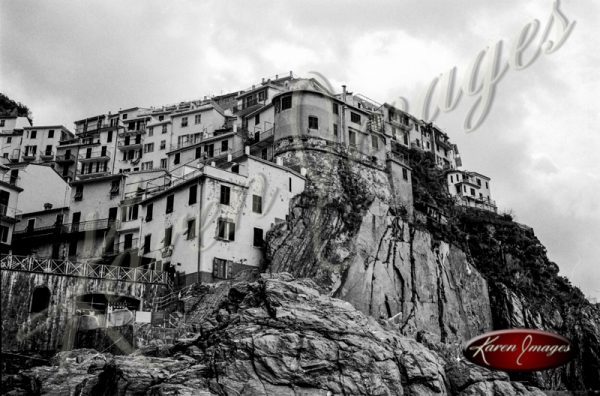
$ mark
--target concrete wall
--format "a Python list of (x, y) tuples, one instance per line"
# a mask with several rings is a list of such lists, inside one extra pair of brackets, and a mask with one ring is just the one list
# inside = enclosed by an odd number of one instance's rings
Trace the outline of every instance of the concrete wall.
[(23, 213), (35, 212), (44, 210), (44, 203), (50, 203), (54, 207), (62, 207), (69, 206), (71, 190), (69, 186), (53, 169), (48, 166), (31, 164), (19, 169), (17, 186), (24, 189), (20, 194), (19, 205), (19, 210)]

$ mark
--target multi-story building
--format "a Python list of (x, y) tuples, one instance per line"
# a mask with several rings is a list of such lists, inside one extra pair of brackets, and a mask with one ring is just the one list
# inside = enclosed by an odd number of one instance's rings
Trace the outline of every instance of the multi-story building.
[(492, 200), (490, 190), (490, 178), (477, 172), (472, 172), (461, 170), (452, 170), (447, 172), (447, 184), (450, 195), (454, 197), (459, 205), (474, 207), (491, 211), (496, 212), (497, 208), (494, 200)]
[(17, 162), (21, 159), (21, 142), (24, 128), (31, 126), (31, 121), (26, 117), (22, 117), (6, 115), (0, 117), (0, 160), (2, 163)]
[(33, 126), (24, 128), (21, 143), (20, 162), (37, 162), (35, 163), (52, 162), (55, 160), (56, 150), (60, 142), (72, 139), (75, 135), (62, 125), (56, 126)]
[(18, 208), (18, 194), (24, 190), (17, 186), (17, 176), (11, 172), (10, 168), (0, 164), (0, 253), (7, 253), (11, 251), (13, 233), (15, 224), (17, 220)]
[(288, 214), (290, 199), (304, 190), (305, 179), (302, 175), (280, 165), (245, 154), (235, 162), (229, 163), (225, 169), (203, 164), (192, 164), (179, 169), (172, 182), (150, 194), (141, 203), (144, 215), (139, 234), (144, 236), (141, 245), (143, 255), (150, 260), (157, 269), (174, 269), (185, 277), (182, 283), (188, 284), (198, 281), (207, 282), (219, 279), (226, 279), (245, 269), (257, 269), (262, 263), (262, 245), (266, 233), (275, 222), (284, 220)]

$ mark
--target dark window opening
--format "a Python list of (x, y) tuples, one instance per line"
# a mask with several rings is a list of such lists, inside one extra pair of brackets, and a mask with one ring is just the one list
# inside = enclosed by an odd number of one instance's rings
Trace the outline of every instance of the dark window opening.
[(224, 205), (229, 205), (230, 203), (230, 187), (226, 186), (221, 186), (220, 195), (220, 203)]
[(174, 195), (172, 194), (167, 197), (166, 210), (166, 214), (171, 213), (173, 212), (174, 202)]
[(44, 286), (43, 287), (39, 287), (35, 289), (32, 295), (32, 299), (30, 313), (39, 313), (44, 311), (48, 308), (50, 301), (51, 294), (49, 289)]

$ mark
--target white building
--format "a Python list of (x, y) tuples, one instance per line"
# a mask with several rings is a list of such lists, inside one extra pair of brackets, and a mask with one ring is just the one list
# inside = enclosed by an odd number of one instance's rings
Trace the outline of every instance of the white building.
[(0, 253), (7, 253), (11, 251), (13, 231), (14, 231), (14, 225), (17, 221), (18, 209), (18, 194), (24, 190), (17, 186), (17, 180), (9, 168), (3, 165), (0, 165)]
[(494, 200), (492, 200), (490, 190), (490, 178), (479, 173), (460, 170), (451, 170), (446, 173), (448, 190), (451, 196), (453, 196), (459, 205), (474, 207), (491, 211), (496, 212), (497, 208)]
[(167, 270), (173, 268), (186, 278), (182, 283), (189, 284), (197, 281), (208, 282), (231, 277), (241, 270), (259, 268), (263, 260), (262, 245), (266, 233), (276, 221), (283, 221), (288, 213), (290, 199), (304, 190), (305, 178), (288, 168), (251, 156), (245, 156), (235, 163), (229, 163), (226, 170), (207, 165), (186, 166), (179, 169), (171, 184), (160, 188), (141, 202), (144, 215), (140, 233), (143, 237), (143, 256), (152, 261), (155, 268)]

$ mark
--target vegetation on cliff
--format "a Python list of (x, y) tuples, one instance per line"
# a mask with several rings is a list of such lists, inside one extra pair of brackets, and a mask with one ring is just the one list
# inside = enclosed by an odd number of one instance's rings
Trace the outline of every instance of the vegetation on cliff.
[(0, 92), (0, 115), (7, 116), (14, 116), (27, 117), (31, 118), (30, 110), (27, 106), (19, 102), (14, 101), (4, 94)]

